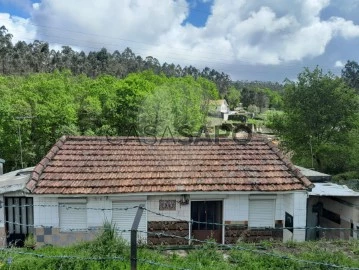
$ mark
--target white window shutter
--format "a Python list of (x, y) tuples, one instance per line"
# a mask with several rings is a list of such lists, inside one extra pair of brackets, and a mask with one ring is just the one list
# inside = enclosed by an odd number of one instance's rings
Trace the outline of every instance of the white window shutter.
[(275, 217), (275, 200), (271, 199), (260, 199), (256, 200), (250, 200), (249, 203), (249, 227), (274, 227)]
[(87, 228), (87, 213), (86, 204), (80, 203), (74, 204), (76, 203), (60, 203), (59, 206), (59, 214), (60, 228), (62, 231), (81, 230), (86, 230)]
[[(125, 240), (130, 241), (130, 236), (131, 234), (129, 230), (131, 230), (134, 219), (136, 215), (138, 208), (134, 206), (138, 206), (141, 204), (147, 205), (145, 201), (128, 201), (124, 202), (113, 202), (112, 206), (113, 210), (112, 219), (112, 223), (114, 223), (116, 227), (119, 231), (119, 233)], [(138, 228), (139, 231), (147, 231), (147, 218), (146, 211), (143, 212)], [(145, 233), (138, 232), (137, 236), (139, 240), (140, 239), (144, 240), (147, 238)], [(124, 208), (130, 208), (127, 210), (119, 210)], [(120, 232), (124, 230), (126, 232)]]

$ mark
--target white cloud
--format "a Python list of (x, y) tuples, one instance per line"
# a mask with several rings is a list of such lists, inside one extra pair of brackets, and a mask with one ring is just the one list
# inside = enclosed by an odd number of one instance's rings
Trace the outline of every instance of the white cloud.
[(35, 27), (31, 24), (29, 19), (26, 19), (15, 16), (11, 16), (10, 14), (6, 13), (0, 13), (0, 26), (3, 25), (7, 28), (8, 32), (12, 34), (13, 36), (13, 40), (12, 38), (13, 43), (20, 41), (33, 42), (34, 39), (36, 35), (36, 31)]
[[(36, 37), (54, 44), (69, 45), (87, 50), (92, 50), (105, 47), (111, 50), (117, 49), (121, 51), (127, 46), (143, 56), (152, 55), (161, 61), (173, 62), (201, 67), (208, 66), (220, 69), (227, 66), (233, 68), (250, 64), (293, 67), (299, 61), (305, 61), (325, 54), (331, 41), (336, 38), (354, 39), (359, 37), (359, 26), (352, 21), (338, 16), (325, 19), (321, 15), (335, 0), (297, 0), (293, 1), (281, 0), (276, 1), (270, 0), (253, 1), (239, 0), (214, 0), (205, 27), (196, 27), (188, 23), (182, 25), (189, 13), (189, 4), (184, 0), (171, 1), (165, 0), (122, 0), (43, 0), (33, 6), (31, 20), (37, 27)], [(29, 29), (29, 21), (16, 22), (15, 18), (6, 18), (18, 36), (33, 35), (33, 29)], [(23, 30), (19, 30), (23, 24)]]
[(339, 60), (337, 60), (334, 65), (335, 68), (342, 68), (346, 65), (345, 64), (343, 61)]

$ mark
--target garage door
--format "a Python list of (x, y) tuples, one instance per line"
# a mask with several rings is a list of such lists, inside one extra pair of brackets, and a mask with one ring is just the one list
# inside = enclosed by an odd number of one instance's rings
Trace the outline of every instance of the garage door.
[[(147, 205), (144, 201), (128, 201), (126, 202), (113, 202), (112, 206), (113, 212), (112, 217), (112, 221), (119, 230), (130, 230), (137, 212), (138, 208), (133, 208), (141, 204)], [(144, 210), (138, 227), (138, 231), (147, 231), (147, 214)], [(128, 241), (130, 241), (130, 232), (121, 232), (122, 237)], [(138, 232), (138, 239), (142, 241), (142, 240), (146, 241), (147, 235), (143, 233)], [(124, 208), (130, 208), (127, 210), (120, 210)]]
[(275, 200), (271, 199), (263, 199), (259, 200), (250, 200), (249, 203), (249, 227), (274, 227), (275, 209)]

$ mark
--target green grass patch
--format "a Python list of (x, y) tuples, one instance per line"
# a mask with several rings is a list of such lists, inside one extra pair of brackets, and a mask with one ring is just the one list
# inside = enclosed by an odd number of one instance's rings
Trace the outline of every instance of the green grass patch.
[[(204, 269), (209, 270), (248, 269), (332, 269), (336, 267), (359, 268), (359, 240), (351, 241), (337, 241), (295, 242), (285, 242), (265, 241), (256, 244), (242, 243), (237, 245), (221, 247), (213, 242), (200, 246), (194, 246), (192, 250), (165, 250), (160, 247), (156, 248), (149, 248), (141, 245), (138, 250), (138, 269)], [(14, 248), (0, 250), (0, 269), (98, 269), (130, 269), (130, 248), (128, 244), (114, 233), (114, 229), (111, 224), (107, 224), (104, 231), (93, 241), (81, 243), (67, 247), (44, 246), (35, 250)]]

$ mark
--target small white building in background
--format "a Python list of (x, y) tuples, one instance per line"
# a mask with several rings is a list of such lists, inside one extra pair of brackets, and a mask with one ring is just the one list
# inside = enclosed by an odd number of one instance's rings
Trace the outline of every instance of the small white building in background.
[(228, 114), (230, 111), (229, 106), (226, 100), (224, 99), (220, 99), (222, 100), (210, 100), (209, 103), (209, 115), (222, 118), (223, 119), (225, 114), (229, 115)]

